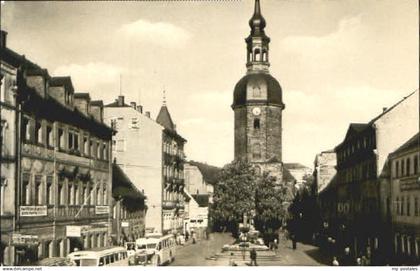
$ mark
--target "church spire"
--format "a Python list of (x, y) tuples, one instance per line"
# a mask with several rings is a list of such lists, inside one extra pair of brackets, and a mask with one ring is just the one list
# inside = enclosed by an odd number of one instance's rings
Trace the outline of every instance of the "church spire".
[(247, 65), (248, 73), (261, 72), (268, 73), (268, 68), (270, 65), (268, 59), (268, 45), (270, 41), (269, 37), (265, 35), (264, 29), (266, 26), (266, 22), (261, 12), (260, 0), (255, 0), (255, 6), (253, 15), (249, 21), (249, 25), (251, 29), (251, 33), (246, 40), (247, 46)]

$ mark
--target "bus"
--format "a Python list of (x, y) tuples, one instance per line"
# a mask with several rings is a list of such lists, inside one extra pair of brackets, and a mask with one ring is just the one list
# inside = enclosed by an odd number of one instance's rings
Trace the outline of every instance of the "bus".
[(148, 255), (153, 255), (153, 265), (157, 265), (157, 266), (173, 262), (175, 260), (176, 250), (176, 244), (174, 235), (171, 234), (163, 236), (160, 234), (147, 234), (145, 238), (140, 238), (136, 240), (136, 251), (144, 251)]
[(76, 266), (117, 266), (128, 265), (127, 250), (123, 247), (103, 247), (101, 248), (94, 248), (90, 250), (83, 250), (70, 253), (67, 257), (70, 260), (74, 262)]

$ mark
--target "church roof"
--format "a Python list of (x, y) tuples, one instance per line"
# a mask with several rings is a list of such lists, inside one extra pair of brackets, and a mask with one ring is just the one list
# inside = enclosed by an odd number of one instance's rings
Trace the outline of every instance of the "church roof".
[(265, 84), (267, 91), (267, 98), (264, 102), (267, 104), (272, 105), (284, 106), (282, 98), (282, 89), (278, 81), (274, 77), (267, 73), (250, 73), (241, 78), (235, 87), (233, 97), (233, 101), (232, 108), (238, 107), (246, 104), (247, 100), (247, 91), (248, 85), (252, 86), (256, 85), (260, 86)]
[(175, 131), (175, 126), (173, 122), (170, 114), (166, 105), (164, 103), (160, 109), (159, 113), (157, 117), (156, 122), (160, 124), (167, 129), (172, 130), (170, 131)]

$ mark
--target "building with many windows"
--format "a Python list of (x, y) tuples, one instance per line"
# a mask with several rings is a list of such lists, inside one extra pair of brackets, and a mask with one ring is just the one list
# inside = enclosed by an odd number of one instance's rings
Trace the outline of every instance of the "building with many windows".
[(184, 210), (185, 210), (183, 190), (185, 186), (184, 177), (184, 164), (185, 158), (184, 149), (185, 139), (177, 133), (176, 127), (173, 122), (165, 101), (164, 101), (156, 120), (161, 125), (164, 127), (162, 136), (163, 152), (163, 178), (164, 182), (163, 195), (163, 233), (181, 233), (183, 230)]
[[(381, 215), (381, 181), (387, 179), (386, 172), (386, 166), (389, 154), (394, 151), (419, 130), (419, 92), (417, 90), (395, 104), (367, 123), (353, 123), (349, 125), (344, 141), (335, 147), (337, 158), (337, 173), (335, 187), (336, 206), (337, 218), (335, 222), (339, 228), (346, 229), (341, 233), (346, 246), (350, 246), (354, 255), (365, 253), (368, 248), (376, 255), (385, 255), (385, 243), (389, 237), (385, 231), (381, 230), (383, 226)], [(376, 259), (378, 265), (385, 259)]]
[(384, 210), (388, 217), (392, 233), (392, 246), (389, 247), (393, 250), (391, 256), (395, 256), (396, 264), (405, 264), (416, 265), (420, 264), (420, 134), (418, 133), (405, 143), (390, 155), (389, 167), (390, 173), (389, 180), (390, 188), (383, 197), (383, 202)]
[(105, 122), (117, 131), (112, 143), (112, 152), (116, 163), (132, 182), (138, 191), (143, 191), (147, 198), (147, 202), (148, 208), (145, 219), (145, 227), (150, 230), (155, 231), (162, 232), (162, 194), (163, 188), (162, 169), (162, 133), (163, 127), (150, 118), (150, 113), (143, 114), (143, 109), (141, 105), (136, 105), (134, 102), (129, 105), (125, 104), (125, 97), (120, 95), (116, 101), (105, 106)]
[(76, 248), (80, 249), (107, 246), (111, 229), (110, 220), (111, 175), (112, 171), (110, 146), (113, 130), (103, 123), (103, 110), (101, 101), (91, 101), (88, 94), (75, 94), (70, 77), (50, 77), (48, 72), (3, 45), (1, 51), (2, 66), (9, 67), (11, 71), (7, 71), (5, 78), (16, 82), (16, 94), (11, 102), (14, 106), (15, 116), (14, 132), (15, 140), (15, 148), (8, 151), (14, 152), (15, 168), (15, 177), (6, 183), (14, 187), (14, 193), (5, 193), (3, 200), (7, 203), (8, 214), (13, 217), (13, 231), (1, 239), (6, 247), (3, 251), (6, 264), (18, 265), (53, 256), (65, 256)]
[(124, 96), (119, 96), (116, 101), (105, 106), (105, 121), (118, 132), (113, 141), (113, 154), (117, 163), (139, 190), (143, 190), (147, 197), (146, 230), (151, 231), (165, 233), (182, 231), (184, 206), (183, 201), (184, 174), (183, 169), (184, 154), (183, 147), (186, 141), (177, 133), (166, 105), (162, 106), (156, 121), (150, 117), (150, 112), (143, 113), (143, 107), (133, 102), (127, 105), (124, 100)]

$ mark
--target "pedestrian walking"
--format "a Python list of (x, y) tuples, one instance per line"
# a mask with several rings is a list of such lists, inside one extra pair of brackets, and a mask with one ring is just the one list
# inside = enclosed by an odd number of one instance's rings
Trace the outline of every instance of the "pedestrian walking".
[(278, 248), (278, 240), (276, 239), (274, 239), (274, 249), (277, 250)]
[(292, 234), (291, 237), (292, 242), (292, 246), (293, 250), (296, 250), (297, 246), (296, 238), (295, 234)]
[(250, 252), (251, 264), (251, 266), (257, 266), (257, 253), (254, 247)]
[(348, 247), (346, 247), (344, 251), (344, 255), (341, 261), (343, 266), (353, 266), (354, 264), (352, 257), (350, 253), (350, 248)]
[(185, 236), (185, 240), (188, 241), (189, 239), (189, 233), (190, 232), (186, 231)]

